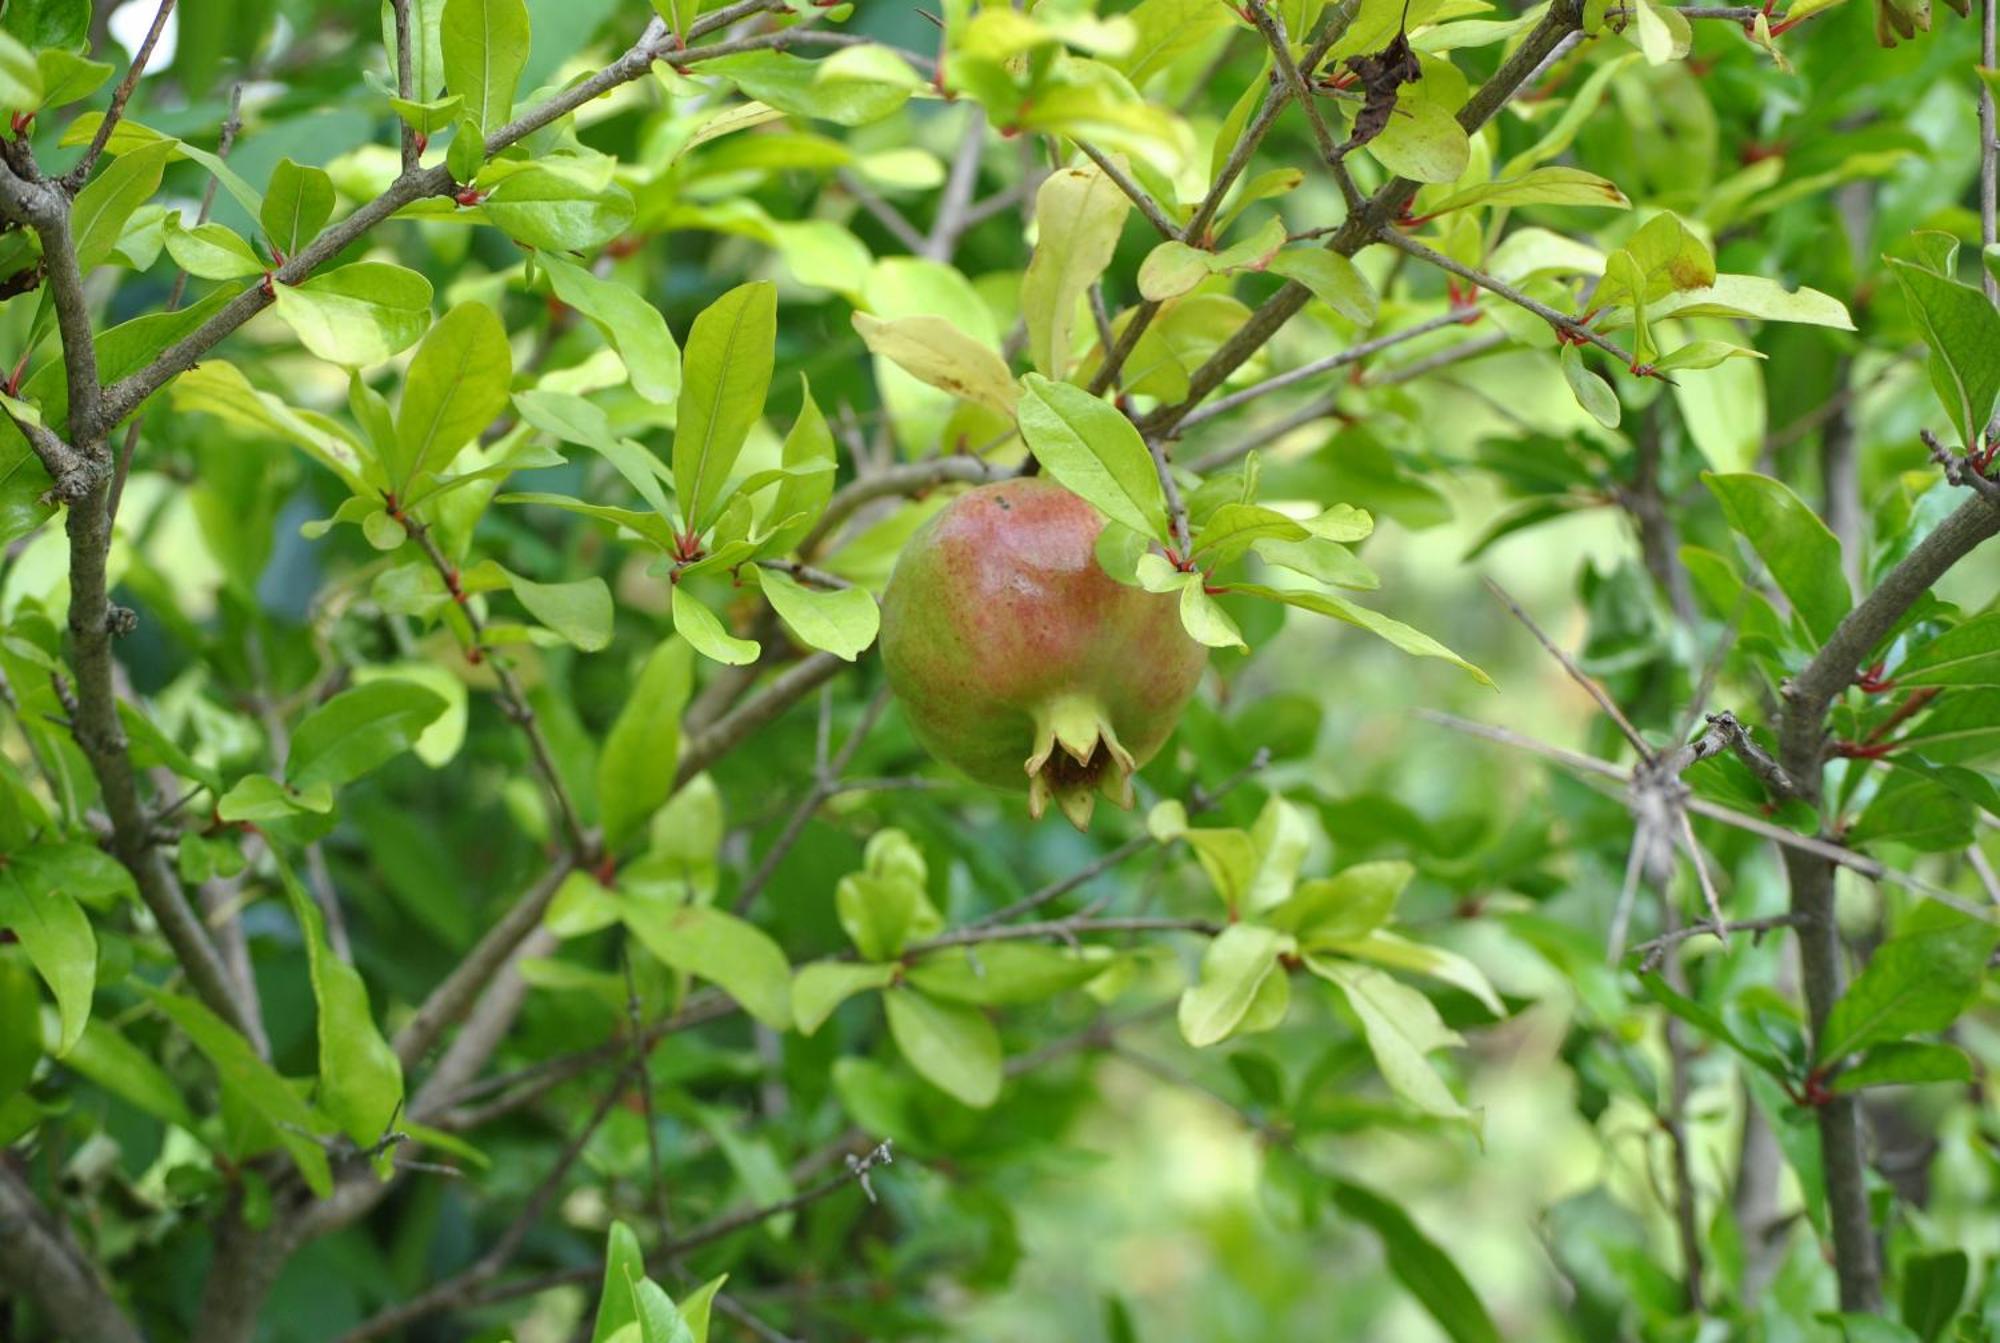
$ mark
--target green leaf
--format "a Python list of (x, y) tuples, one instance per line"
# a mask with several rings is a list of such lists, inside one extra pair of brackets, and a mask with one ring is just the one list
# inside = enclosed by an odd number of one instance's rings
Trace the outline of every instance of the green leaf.
[(1634, 18), (1631, 34), (1649, 65), (1660, 65), (1686, 57), (1691, 45), (1692, 35), (1689, 21), (1669, 6), (1655, 3), (1651, 0), (1638, 0), (1631, 10)]
[(928, 936), (942, 927), (942, 918), (926, 894), (927, 867), (921, 852), (900, 829), (887, 828), (871, 836), (865, 848), (863, 870), (845, 875), (835, 886), (835, 907), (839, 922), (861, 956), (870, 961), (890, 961), (901, 955), (909, 940)]
[(1882, 945), (1834, 1006), (1818, 1041), (1816, 1056), (1822, 1063), (1835, 1063), (1869, 1046), (1947, 1029), (1978, 992), (1988, 956), (2000, 939), (2000, 928), (1935, 905), (1922, 907), (1910, 918), (1911, 927)]
[(408, 348), (422, 335), (430, 320), (431, 284), (420, 273), (397, 265), (376, 262), (357, 262), (313, 277), (297, 285), (275, 285), (276, 311), (292, 328), (306, 348), (322, 359), (351, 368), (377, 364)]
[(1961, 1048), (1947, 1044), (1896, 1041), (1874, 1045), (1854, 1064), (1837, 1075), (1831, 1088), (1835, 1093), (1844, 1094), (1875, 1086), (1970, 1082), (1976, 1076), (1972, 1060)]
[(1147, 816), (1148, 831), (1161, 843), (1186, 839), (1231, 915), (1238, 913), (1249, 897), (1261, 862), (1257, 846), (1249, 833), (1237, 828), (1188, 828), (1184, 805), (1172, 800), (1157, 804)]
[(590, 320), (625, 363), (634, 392), (661, 404), (672, 404), (681, 392), (682, 356), (660, 311), (628, 286), (601, 278), (550, 253), (537, 258), (558, 298)]
[(1457, 210), (1479, 206), (1508, 206), (1536, 204), (1630, 208), (1631, 201), (1609, 180), (1579, 168), (1552, 165), (1536, 167), (1521, 176), (1491, 181), (1455, 192), (1425, 208), (1425, 216), (1434, 217)]
[(1498, 1017), (1506, 1015), (1504, 1006), (1483, 972), (1473, 962), (1454, 952), (1412, 941), (1392, 933), (1377, 930), (1358, 938), (1331, 939), (1322, 933), (1312, 942), (1316, 948), (1435, 978), (1465, 991)]
[(0, 926), (12, 930), (56, 1002), (62, 1028), (54, 1052), (59, 1057), (69, 1052), (82, 1035), (89, 1018), (97, 971), (97, 944), (87, 916), (70, 892), (37, 879), (38, 869), (19, 870), (11, 865), (0, 867)]
[(781, 555), (789, 552), (805, 538), (822, 515), (833, 488), (834, 445), (831, 432), (803, 374), (801, 378), (802, 402), (799, 413), (783, 444), (781, 462), (787, 473), (782, 477), (768, 516), (777, 525), (759, 546), (758, 555)]
[(623, 1329), (637, 1322), (636, 1301), (628, 1285), (644, 1276), (644, 1257), (636, 1235), (626, 1223), (614, 1219), (608, 1233), (605, 1256), (605, 1271), (590, 1343), (609, 1343)]
[(1466, 1279), (1443, 1249), (1430, 1240), (1399, 1206), (1372, 1190), (1344, 1179), (1329, 1178), (1331, 1200), (1342, 1213), (1369, 1226), (1381, 1238), (1391, 1272), (1454, 1343), (1501, 1343), (1502, 1335)]
[(30, 112), (41, 106), (44, 98), (44, 77), (37, 55), (8, 34), (0, 31), (0, 108), (12, 112)]
[(1244, 241), (1217, 252), (1194, 247), (1173, 238), (1156, 245), (1139, 268), (1137, 283), (1142, 297), (1158, 303), (1187, 294), (1212, 275), (1264, 269), (1285, 243), (1286, 234), (1282, 219), (1272, 215), (1263, 228)]
[(1113, 406), (1081, 388), (1029, 374), (1018, 410), (1021, 431), (1035, 457), (1055, 480), (1116, 522), (1164, 543), (1170, 541), (1163, 491), (1153, 459), (1132, 423)]
[[(705, 61), (703, 73), (721, 75), (734, 83), (746, 96), (796, 116), (831, 121), (843, 125), (860, 125), (883, 119), (900, 109), (909, 99), (913, 85), (921, 83), (912, 76), (906, 79), (907, 67), (895, 79), (838, 77), (842, 70), (831, 57), (825, 61), (806, 60), (782, 51), (752, 51)], [(862, 59), (874, 64), (876, 56), (870, 55)]]
[(653, 8), (667, 24), (669, 32), (679, 39), (684, 46), (688, 43), (691, 27), (700, 12), (701, 0), (653, 0)]
[(714, 1299), (728, 1278), (727, 1273), (712, 1278), (684, 1296), (677, 1307), (692, 1336), (692, 1343), (707, 1343)]
[(508, 582), (513, 593), (537, 620), (583, 651), (598, 651), (610, 645), (614, 614), (611, 592), (604, 580), (596, 577), (556, 584), (540, 584), (509, 573)]
[(444, 0), (439, 30), (442, 75), (447, 90), (464, 98), (465, 111), (485, 136), (506, 123), (511, 115), (516, 88), (528, 58), (531, 37), (528, 10), (523, 0)]
[(1342, 316), (1364, 327), (1374, 324), (1378, 311), (1378, 298), (1372, 286), (1348, 258), (1319, 246), (1302, 245), (1286, 248), (1271, 256), (1266, 267), (1269, 271), (1305, 286), (1316, 297)]
[(801, 967), (791, 984), (790, 997), (795, 1027), (804, 1035), (813, 1035), (843, 1002), (857, 993), (887, 987), (896, 977), (900, 968), (892, 962), (864, 963), (820, 961)]
[(274, 395), (256, 390), (238, 368), (220, 359), (207, 359), (172, 382), (172, 403), (177, 413), (206, 412), (230, 424), (295, 445), (341, 479), (356, 495), (371, 495), (376, 487), (364, 462), (364, 446), (351, 432), (331, 417), (293, 407)]
[[(337, 958), (327, 943), (322, 912), (282, 856), (273, 850), (281, 881), (304, 938), (316, 1010), (319, 1078), (318, 1098), (326, 1113), (357, 1146), (367, 1148), (382, 1138), (399, 1111), (403, 1097), (403, 1075), (399, 1060), (380, 1032), (371, 1011), (366, 989), (355, 967)], [(386, 1175), (390, 1168), (386, 1152), (378, 1162), (378, 1171)]]
[(1231, 591), (1284, 603), (1343, 621), (1373, 633), (1402, 650), (1415, 656), (1442, 659), (1462, 668), (1483, 685), (1492, 687), (1493, 683), (1488, 675), (1427, 635), (1395, 620), (1331, 594), (1291, 589), (1282, 590), (1251, 584), (1231, 584)]
[(1929, 365), (1932, 386), (1965, 447), (1977, 446), (1994, 410), (1996, 396), (2000, 396), (2000, 313), (1981, 291), (1934, 274), (1924, 268), (1891, 257), (1887, 260), (1905, 295), (1911, 313), (1931, 350)]
[(1199, 573), (1180, 575), (1179, 615), (1184, 629), (1193, 639), (1207, 647), (1248, 649), (1237, 623), (1205, 589), (1204, 582)]
[[(409, 0), (409, 21), (412, 75), (411, 88), (418, 98), (428, 98), (443, 86), (445, 80), (440, 35), (444, 0)], [(397, 46), (395, 6), (391, 0), (383, 0), (381, 8), (383, 45), (388, 59), (391, 86), (397, 85)]]
[(329, 1135), (332, 1129), (326, 1118), (305, 1102), (289, 1083), (258, 1056), (247, 1040), (200, 1002), (148, 988), (143, 990), (153, 1005), (180, 1029), (215, 1068), (225, 1094), (242, 1103), (269, 1125), (277, 1144), (286, 1150), (310, 1189), (322, 1198), (332, 1193), (332, 1176), (326, 1152), (314, 1135)]
[(2000, 749), (2000, 691), (1983, 688), (1970, 689), (1941, 697), (1916, 725), (1901, 734), (1899, 756), (1915, 752), (1933, 764), (1959, 764), (1983, 761)]
[(392, 96), (388, 98), (389, 104), (401, 120), (419, 134), (428, 137), (439, 135), (463, 118), (464, 97), (457, 95), (426, 101), (406, 100)]
[(504, 327), (491, 307), (480, 301), (455, 305), (426, 332), (407, 370), (403, 395), (395, 417), (394, 455), (384, 463), (393, 489), (400, 492), (416, 475), (444, 470), (460, 450), (494, 422), (508, 407), (513, 362)]
[(197, 1123), (175, 1083), (148, 1052), (129, 1042), (117, 1027), (99, 1018), (89, 1021), (63, 1057), (64, 1065), (103, 1089), (166, 1122), (193, 1130)]
[(1194, 556), (1207, 558), (1217, 565), (1227, 564), (1245, 554), (1254, 543), (1265, 540), (1303, 541), (1313, 535), (1303, 524), (1282, 513), (1253, 504), (1225, 503), (1215, 510), (1194, 536), (1192, 548)]
[(1906, 1255), (1901, 1266), (1902, 1289), (1900, 1314), (1904, 1325), (1925, 1343), (1934, 1343), (1958, 1315), (1968, 1282), (1970, 1265), (1966, 1251), (1957, 1247), (1931, 1253)]
[(58, 1041), (61, 1027), (56, 1014), (43, 1008), (33, 972), (16, 956), (0, 957), (0, 1133), (11, 1134), (13, 1123), (8, 1117), (13, 1106), (20, 1104), (45, 1051), (44, 1038), (51, 1049)]
[(1850, 1312), (1820, 1316), (1821, 1320), (1839, 1325), (1843, 1343), (1920, 1343), (1916, 1335), (1902, 1324), (1879, 1316)]
[(322, 781), (302, 789), (292, 788), (266, 775), (251, 774), (243, 777), (217, 800), (217, 817), (226, 822), (261, 822), (285, 820), (306, 812), (324, 815), (330, 813), (333, 803), (332, 785)]
[(163, 239), (166, 250), (176, 264), (196, 278), (222, 280), (261, 275), (268, 267), (244, 239), (222, 224), (209, 222), (190, 229), (181, 223), (178, 215), (170, 212), (165, 218)]
[(1428, 1113), (1451, 1118), (1470, 1117), (1425, 1056), (1434, 1049), (1464, 1044), (1462, 1038), (1446, 1027), (1428, 998), (1377, 970), (1310, 951), (1304, 956), (1307, 968), (1339, 988), (1362, 1025), (1369, 1048), (1385, 1080), (1397, 1094)]
[(770, 282), (756, 282), (731, 289), (697, 317), (690, 332), (684, 356), (682, 388), (672, 453), (673, 476), (686, 527), (700, 532), (712, 522), (727, 479), (751, 429), (761, 416), (773, 369), (776, 322), (776, 288)]
[(1823, 521), (1783, 483), (1761, 475), (1704, 473), (1704, 482), (1721, 503), (1731, 526), (1748, 540), (1815, 640), (1825, 642), (1852, 606), (1852, 594), (1843, 571), (1840, 543)]
[(1269, 911), (1265, 917), (1272, 926), (1294, 934), (1308, 945), (1365, 938), (1388, 921), (1398, 898), (1415, 873), (1411, 865), (1403, 861), (1383, 860), (1356, 864), (1330, 877), (1302, 882), (1290, 898)]
[(446, 700), (428, 688), (407, 680), (389, 679), (359, 685), (334, 696), (307, 715), (293, 732), (286, 767), (286, 781), (299, 790), (322, 784), (339, 788), (411, 748), (423, 730), (446, 710)]
[(2000, 612), (1989, 612), (1966, 621), (1916, 648), (1893, 673), (1898, 686), (2000, 686)]
[(79, 48), (88, 40), (92, 9), (87, 0), (13, 0), (4, 9), (4, 30), (29, 48)]
[(630, 192), (615, 182), (601, 187), (580, 182), (571, 176), (536, 164), (513, 170), (488, 190), (478, 209), (484, 218), (518, 242), (542, 252), (578, 251), (598, 246), (623, 233), (634, 217), (635, 205)]
[(447, 667), (431, 661), (414, 660), (405, 662), (354, 666), (352, 676), (357, 685), (385, 679), (401, 679), (415, 682), (432, 690), (446, 701), (446, 709), (417, 738), (412, 749), (417, 756), (432, 768), (439, 768), (451, 761), (464, 743), (468, 721), (468, 695), (466, 683)]
[(1578, 347), (1565, 345), (1560, 354), (1560, 364), (1565, 379), (1580, 406), (1606, 428), (1616, 428), (1621, 421), (1622, 407), (1616, 392), (1602, 377), (1584, 365)]
[(1301, 573), (1322, 583), (1354, 590), (1369, 591), (1380, 587), (1380, 577), (1343, 544), (1317, 536), (1300, 541), (1261, 536), (1252, 543), (1255, 551), (1266, 563)]
[(1470, 139), (1446, 101), (1445, 81), (1434, 72), (1427, 72), (1424, 78), (1399, 90), (1395, 111), (1382, 133), (1366, 145), (1367, 151), (1392, 173), (1418, 182), (1448, 183), (1457, 181), (1465, 172), (1470, 160)]
[(1654, 360), (1653, 367), (1658, 372), (1711, 369), (1732, 358), (1765, 359), (1765, 355), (1757, 351), (1718, 340), (1703, 339), (1689, 342)]
[(757, 659), (761, 650), (756, 642), (734, 636), (728, 632), (717, 615), (687, 591), (684, 585), (676, 584), (673, 589), (671, 605), (675, 629), (690, 646), (709, 659), (731, 665), (748, 665)]
[(274, 169), (265, 193), (259, 217), (267, 240), (279, 255), (286, 258), (294, 256), (316, 237), (331, 216), (335, 198), (331, 177), (322, 168), (299, 165), (288, 157), (280, 160)]
[(1271, 927), (1235, 922), (1214, 938), (1204, 952), (1199, 980), (1182, 992), (1178, 1007), (1178, 1024), (1184, 1040), (1198, 1049), (1229, 1038), (1245, 1020), (1269, 976), (1282, 973), (1277, 966), (1280, 954), (1290, 949), (1291, 939)]
[(1648, 308), (1650, 318), (1711, 316), (1752, 318), (1823, 326), (1843, 330), (1854, 330), (1853, 322), (1844, 305), (1827, 294), (1806, 287), (1790, 292), (1777, 282), (1762, 276), (1719, 274), (1712, 285), (1669, 295)]
[(1020, 286), (1021, 313), (1027, 325), (1030, 360), (1037, 372), (1060, 382), (1072, 367), (1079, 303), (1109, 265), (1131, 206), (1128, 198), (1095, 165), (1057, 169), (1042, 182), (1036, 196), (1036, 246)]
[(830, 591), (806, 588), (781, 570), (759, 569), (756, 575), (772, 608), (800, 641), (815, 649), (826, 651), (852, 662), (875, 641), (881, 617), (873, 595), (859, 586)]
[(161, 141), (140, 146), (122, 155), (78, 193), (71, 210), (71, 229), (79, 269), (86, 274), (110, 257), (131, 215), (156, 193), (174, 147), (171, 142)]
[(986, 1109), (998, 1098), (1002, 1077), (1002, 1059), (998, 1035), (990, 1021), (978, 1008), (936, 1000), (906, 985), (884, 990), (883, 999), (890, 1032), (900, 1052), (919, 1076), (967, 1106)]
[(634, 682), (632, 690), (606, 738), (597, 762), (596, 789), (607, 850), (620, 853), (673, 791), (680, 744), (680, 717), (692, 692), (692, 666), (687, 643), (670, 637), (656, 645)]
[(638, 1326), (638, 1343), (692, 1343), (692, 1335), (665, 1291), (648, 1278), (640, 1277), (628, 1281)]
[(789, 998), (791, 968), (776, 943), (753, 924), (706, 905), (671, 906), (628, 898), (619, 901), (619, 911), (627, 926), (659, 961), (680, 971), (713, 982), (735, 999), (753, 1018), (777, 1030), (789, 1029), (794, 1024)]
[(1040, 1002), (1082, 985), (1104, 973), (1108, 960), (1084, 955), (1076, 950), (1025, 942), (1003, 941), (977, 947), (949, 947), (926, 953), (905, 971), (906, 982), (935, 998), (978, 1006), (1014, 1006)]

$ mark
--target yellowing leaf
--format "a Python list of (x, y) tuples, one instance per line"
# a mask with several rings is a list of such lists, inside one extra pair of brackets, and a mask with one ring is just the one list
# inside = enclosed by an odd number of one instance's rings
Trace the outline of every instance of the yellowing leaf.
[(871, 352), (888, 359), (920, 381), (964, 399), (971, 400), (1012, 418), (1021, 388), (997, 352), (970, 337), (942, 317), (922, 315), (883, 320), (857, 310), (851, 320)]
[(1048, 177), (1038, 190), (1036, 209), (1037, 244), (1021, 285), (1021, 309), (1028, 328), (1030, 358), (1036, 370), (1056, 381), (1064, 378), (1070, 366), (1078, 304), (1109, 264), (1131, 206), (1127, 198), (1099, 169), (1092, 167), (1060, 169)]

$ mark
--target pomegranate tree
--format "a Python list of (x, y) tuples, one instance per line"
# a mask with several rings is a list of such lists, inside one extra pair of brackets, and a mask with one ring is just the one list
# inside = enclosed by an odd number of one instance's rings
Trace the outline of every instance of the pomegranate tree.
[(1030, 813), (1038, 818), (1052, 799), (1078, 829), (1086, 827), (1098, 794), (1125, 808), (1132, 805), (1131, 775), (1163, 746), (1200, 679), (1206, 651), (1183, 630), (1175, 598), (1120, 584), (1102, 571), (1094, 551), (1104, 520), (1091, 505), (1047, 478), (1020, 478), (982, 486), (957, 497), (918, 532), (900, 557), (882, 601), (881, 645), (889, 681), (918, 737), (933, 754), (983, 784), (1028, 790)]

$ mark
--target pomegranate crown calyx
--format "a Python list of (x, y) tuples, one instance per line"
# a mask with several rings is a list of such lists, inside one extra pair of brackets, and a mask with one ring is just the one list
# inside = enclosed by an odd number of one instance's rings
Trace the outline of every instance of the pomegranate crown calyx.
[(1051, 799), (1079, 831), (1087, 829), (1098, 794), (1125, 810), (1133, 805), (1132, 777), (1136, 762), (1119, 740), (1102, 707), (1091, 697), (1072, 694), (1055, 697), (1037, 712), (1034, 753), (1024, 762), (1029, 781), (1029, 811), (1039, 820)]

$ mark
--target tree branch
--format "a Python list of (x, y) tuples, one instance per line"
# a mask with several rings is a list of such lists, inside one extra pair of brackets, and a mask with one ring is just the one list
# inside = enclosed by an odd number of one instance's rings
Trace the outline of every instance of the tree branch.
[[(686, 50), (676, 50), (663, 20), (651, 19), (639, 40), (614, 62), (491, 133), (484, 143), (488, 158), (616, 88), (646, 75), (654, 61), (670, 57), (680, 67), (746, 51), (781, 48), (792, 42), (799, 28)], [(195, 331), (166, 350), (149, 365), (104, 390), (103, 423), (108, 427), (123, 419), (163, 385), (195, 364), (205, 353), (273, 301), (266, 286), (252, 284)], [(428, 197), (449, 194), (456, 185), (445, 165), (401, 173), (382, 194), (328, 228), (271, 274), (273, 284), (296, 285), (402, 207)], [(692, 26), (691, 36), (701, 36), (749, 14), (770, 8), (769, 0), (750, 0), (709, 14)]]
[(0, 1152), (0, 1282), (36, 1303), (58, 1336), (79, 1343), (143, 1343), (143, 1337), (90, 1264), (12, 1166), (7, 1156)]
[(150, 818), (141, 800), (117, 706), (111, 650), (113, 634), (130, 628), (131, 612), (114, 611), (109, 600), (107, 559), (112, 535), (106, 499), (110, 472), (90, 311), (71, 231), (69, 197), (54, 183), (24, 182), (9, 172), (0, 172), (0, 208), (33, 228), (41, 242), (62, 345), (69, 400), (69, 439), (88, 469), (88, 485), (69, 504), (66, 527), (71, 546), (69, 623), (77, 698), (71, 732), (93, 769), (112, 828), (111, 849), (129, 871), (199, 998), (247, 1036), (246, 1016), (217, 952), (189, 906), (179, 882), (152, 841)]
[(946, 483), (986, 484), (1011, 474), (974, 456), (956, 455), (897, 465), (861, 476), (833, 494), (817, 522), (798, 547), (798, 554), (806, 560), (818, 554), (846, 521), (866, 505), (880, 499), (901, 496), (917, 496)]
[[(415, 100), (410, 0), (390, 0), (394, 17), (396, 78), (399, 98), (407, 102)], [(420, 153), (414, 127), (399, 117), (402, 172), (409, 173), (419, 168)]]
[[(1902, 617), (1952, 566), (2000, 530), (2000, 506), (1981, 493), (1965, 501), (1914, 548), (1846, 617), (1807, 667), (1785, 685), (1779, 761), (1809, 804), (1820, 805), (1827, 711), (1871, 653)], [(1881, 1269), (1865, 1183), (1866, 1164), (1860, 1107), (1852, 1096), (1835, 1095), (1817, 1109), (1841, 1306), (1846, 1311), (1876, 1312), (1882, 1307)], [(1844, 949), (1834, 911), (1834, 867), (1823, 858), (1788, 846), (1784, 855), (1791, 888), (1791, 912), (1798, 921), (1802, 979), (1814, 1041), (1818, 1040), (1845, 987)]]
[[(1290, 280), (1275, 293), (1190, 376), (1190, 389), (1180, 402), (1155, 409), (1139, 425), (1146, 435), (1170, 435), (1184, 416), (1226, 380), (1231, 373), (1258, 350), (1312, 297), (1309, 289)], [(1475, 90), (1456, 115), (1459, 123), (1468, 133), (1478, 130), (1518, 91), (1569, 34), (1579, 29), (1582, 19), (1581, 0), (1553, 0), (1546, 14), (1488, 81)], [(1413, 199), (1421, 184), (1398, 176), (1385, 183), (1328, 238), (1327, 249), (1349, 257), (1379, 238), (1380, 232)]]

